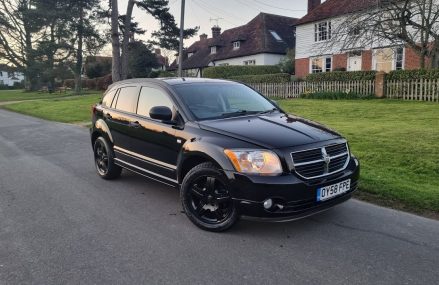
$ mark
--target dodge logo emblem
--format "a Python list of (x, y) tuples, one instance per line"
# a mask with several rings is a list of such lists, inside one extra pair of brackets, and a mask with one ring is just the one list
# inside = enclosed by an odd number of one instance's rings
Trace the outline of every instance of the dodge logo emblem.
[(331, 158), (327, 153), (325, 148), (322, 148), (322, 154), (323, 160), (325, 164), (325, 173), (328, 173), (329, 171), (329, 165), (331, 161)]

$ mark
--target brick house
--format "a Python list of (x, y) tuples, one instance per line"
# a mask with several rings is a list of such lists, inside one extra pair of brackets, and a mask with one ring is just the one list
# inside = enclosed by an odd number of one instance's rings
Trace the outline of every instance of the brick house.
[(393, 70), (408, 69), (416, 69), (420, 68), (419, 57), (413, 50), (402, 45), (398, 45), (380, 46), (381, 43), (377, 43), (373, 46), (367, 47), (360, 47), (348, 50), (341, 50), (334, 48), (329, 50), (322, 48), (331, 38), (332, 32), (337, 28), (336, 24), (344, 21), (347, 16), (377, 4), (377, 0), (328, 0), (323, 3), (319, 0), (308, 0), (308, 13), (296, 23), (296, 76), (302, 78), (311, 73), (327, 72), (339, 70), (342, 71), (365, 71), (374, 70), (388, 72)]
[[(294, 25), (298, 19), (265, 13), (261, 13), (245, 25), (230, 29), (221, 33), (221, 28), (217, 26), (212, 27), (212, 36), (210, 39), (206, 34), (200, 35), (200, 40), (194, 43), (184, 51), (183, 69), (186, 76), (193, 77), (202, 77), (204, 69), (210, 66), (245, 65), (273, 65), (277, 64), (285, 57), (287, 50), (295, 47)], [(177, 60), (171, 65), (170, 70), (176, 70), (178, 66)]]

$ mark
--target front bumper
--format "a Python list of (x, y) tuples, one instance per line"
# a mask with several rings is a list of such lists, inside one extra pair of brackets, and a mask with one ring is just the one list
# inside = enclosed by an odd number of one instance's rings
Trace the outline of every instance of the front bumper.
[[(274, 221), (288, 221), (303, 218), (322, 211), (326, 210), (351, 198), (353, 192), (357, 191), (360, 168), (357, 158), (352, 157), (346, 169), (334, 175), (319, 179), (306, 181), (293, 173), (275, 177), (259, 176), (249, 176), (238, 173), (228, 173), (229, 178), (231, 178), (231, 187), (235, 205), (243, 217), (252, 219)], [(332, 199), (322, 202), (317, 202), (317, 189), (326, 186), (347, 180), (351, 178), (351, 187), (349, 191)], [(264, 202), (268, 199), (273, 199), (275, 205), (279, 205), (268, 210), (264, 208)]]

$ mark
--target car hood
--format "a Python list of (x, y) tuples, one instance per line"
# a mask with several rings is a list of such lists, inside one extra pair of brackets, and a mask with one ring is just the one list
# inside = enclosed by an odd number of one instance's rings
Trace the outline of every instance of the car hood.
[(204, 121), (200, 122), (200, 128), (206, 130), (236, 138), (254, 144), (267, 148), (271, 148), (275, 149), (303, 145), (340, 138), (340, 134), (321, 125), (296, 116), (281, 114), (273, 114), (269, 115), (249, 116), (210, 121)]

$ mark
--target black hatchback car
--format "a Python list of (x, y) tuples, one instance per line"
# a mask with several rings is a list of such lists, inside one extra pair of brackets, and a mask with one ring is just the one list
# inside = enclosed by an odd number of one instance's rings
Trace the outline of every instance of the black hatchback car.
[(200, 228), (212, 231), (223, 231), (229, 228), (242, 216), (259, 220), (288, 221), (308, 216), (327, 209), (349, 199), (357, 187), (359, 175), (359, 162), (350, 152), (347, 141), (337, 133), (316, 123), (286, 113), (274, 103), (246, 85), (228, 81), (180, 78), (176, 79), (141, 79), (118, 82), (109, 87), (101, 103), (93, 107), (93, 121), (91, 136), (97, 173), (104, 179), (118, 178), (123, 168), (179, 189), (183, 209), (190, 220)]

